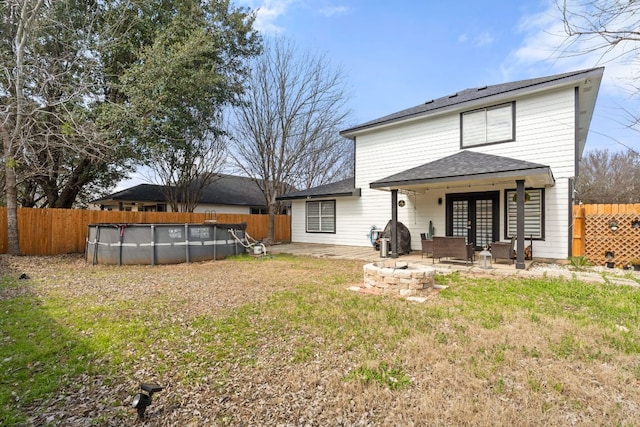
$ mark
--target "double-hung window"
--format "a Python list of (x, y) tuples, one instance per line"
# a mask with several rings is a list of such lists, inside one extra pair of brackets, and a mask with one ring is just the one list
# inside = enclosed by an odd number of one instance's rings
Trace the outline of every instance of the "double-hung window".
[[(544, 193), (543, 189), (527, 189), (525, 192), (524, 215), (524, 233), (526, 238), (540, 239), (544, 239)], [(505, 190), (506, 210), (506, 233), (505, 238), (509, 238), (516, 235), (517, 231), (517, 215), (516, 190)]]
[(325, 233), (335, 233), (335, 200), (330, 200), (328, 201), (312, 201), (306, 202), (306, 232)]
[(462, 113), (461, 118), (461, 144), (462, 148), (501, 142), (511, 141), (515, 140), (515, 129), (514, 122), (515, 102), (503, 104)]

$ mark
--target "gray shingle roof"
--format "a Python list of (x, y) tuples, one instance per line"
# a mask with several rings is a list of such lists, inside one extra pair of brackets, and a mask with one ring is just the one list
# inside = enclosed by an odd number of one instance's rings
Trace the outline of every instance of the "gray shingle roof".
[[(211, 184), (203, 189), (199, 204), (212, 204), (245, 206), (262, 207), (266, 206), (264, 196), (258, 185), (251, 178), (238, 176), (220, 174), (216, 180)], [(163, 193), (164, 186), (148, 184), (140, 184), (112, 194), (92, 202), (96, 204), (112, 201), (156, 202), (161, 203), (166, 202), (166, 198)]]
[(549, 167), (541, 164), (499, 156), (464, 150), (451, 155), (401, 172), (370, 183), (370, 188), (376, 188), (380, 189), (393, 187), (413, 185), (425, 185), (446, 182), (465, 180), (492, 179), (512, 178), (526, 176), (540, 175), (548, 177), (549, 184), (554, 181)]
[(476, 105), (488, 102), (492, 98), (505, 97), (509, 96), (513, 97), (524, 92), (529, 92), (559, 85), (565, 85), (592, 77), (600, 79), (604, 71), (604, 67), (583, 70), (543, 77), (469, 89), (436, 99), (431, 100), (419, 105), (401, 111), (372, 120), (340, 132), (341, 136), (352, 137), (356, 132), (409, 119), (436, 114), (454, 108), (472, 108)]
[(360, 196), (360, 189), (355, 187), (355, 181), (354, 176), (350, 178), (336, 182), (318, 186), (310, 189), (289, 193), (277, 198), (279, 200), (288, 200), (314, 198), (333, 197)]

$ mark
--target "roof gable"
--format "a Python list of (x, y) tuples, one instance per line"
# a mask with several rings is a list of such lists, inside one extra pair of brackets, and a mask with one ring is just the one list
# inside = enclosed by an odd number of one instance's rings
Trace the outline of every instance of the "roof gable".
[[(604, 69), (603, 67), (583, 70), (543, 77), (468, 89), (446, 96), (431, 100), (419, 105), (388, 115), (372, 120), (340, 132), (342, 136), (353, 138), (359, 132), (412, 119), (420, 118), (442, 113), (450, 110), (466, 108), (471, 109), (477, 106), (495, 101), (500, 102), (506, 98), (511, 99), (524, 94), (561, 86), (577, 85), (591, 78), (599, 85)], [(592, 104), (596, 103), (594, 98)]]

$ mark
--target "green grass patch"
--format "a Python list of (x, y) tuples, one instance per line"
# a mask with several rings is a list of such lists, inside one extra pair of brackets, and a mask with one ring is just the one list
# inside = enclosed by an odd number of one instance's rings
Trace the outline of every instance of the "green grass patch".
[(0, 308), (3, 320), (0, 324), (0, 421), (4, 420), (4, 425), (24, 422), (26, 415), (15, 411), (14, 408), (31, 404), (35, 401), (49, 396), (57, 390), (72, 384), (74, 378), (84, 373), (90, 374), (97, 369), (91, 362), (94, 351), (89, 341), (80, 338), (59, 325), (57, 321), (48, 314), (47, 302), (29, 295), (0, 301)]
[[(221, 262), (184, 267), (130, 268), (89, 267), (67, 273), (63, 268), (52, 276), (27, 282), (0, 275), (0, 425), (24, 424), (36, 404), (80, 386), (74, 382), (82, 375), (97, 376), (114, 383), (129, 381), (138, 368), (179, 388), (210, 381), (211, 388), (232, 397), (227, 380), (237, 372), (261, 382), (264, 372), (313, 373), (309, 366), (335, 371), (333, 377), (347, 389), (361, 384), (406, 391), (438, 382), (444, 372), (451, 384), (461, 381), (454, 393), (466, 393), (466, 384), (481, 384), (481, 391), (511, 398), (514, 392), (520, 401), (543, 399), (552, 390), (561, 403), (542, 402), (538, 407), (551, 411), (578, 401), (571, 393), (572, 378), (551, 378), (543, 369), (549, 365), (580, 363), (595, 369), (601, 365), (614, 366), (640, 380), (637, 358), (640, 353), (640, 291), (633, 287), (588, 284), (573, 280), (469, 277), (458, 273), (438, 276), (437, 282), (448, 286), (419, 305), (397, 298), (365, 295), (344, 289), (362, 278), (360, 263), (281, 256), (259, 259), (243, 256)], [(131, 414), (114, 400), (112, 417), (125, 420)], [(148, 285), (152, 289), (141, 298), (134, 291)], [(111, 417), (101, 413), (93, 422), (98, 425)], [(67, 290), (67, 283), (88, 285)], [(124, 289), (105, 290), (115, 282)], [(206, 299), (208, 292), (217, 292), (216, 298)], [(234, 291), (237, 296), (225, 302)], [(207, 309), (221, 301), (218, 308)]]
[(352, 371), (344, 378), (346, 381), (353, 380), (361, 381), (367, 384), (372, 383), (376, 383), (392, 390), (396, 390), (407, 387), (411, 384), (411, 379), (403, 370), (400, 366), (394, 366), (384, 362), (370, 362), (369, 364), (360, 366)]

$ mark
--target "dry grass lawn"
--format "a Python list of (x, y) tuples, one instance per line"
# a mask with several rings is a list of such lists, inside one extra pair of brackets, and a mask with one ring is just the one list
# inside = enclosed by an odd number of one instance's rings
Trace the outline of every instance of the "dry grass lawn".
[[(371, 426), (444, 426), (637, 425), (640, 418), (640, 298), (638, 289), (560, 280), (496, 280), (455, 274), (438, 279), (449, 288), (430, 294), (425, 304), (347, 291), (347, 286), (361, 282), (363, 262), (279, 256), (260, 260), (248, 257), (176, 266), (90, 266), (81, 257), (23, 258), (1, 256), (0, 295), (0, 425), (129, 426), (137, 422), (131, 400), (141, 382), (156, 382), (166, 389), (155, 395), (143, 425), (156, 426)], [(22, 273), (29, 274), (30, 280), (16, 279)]]

